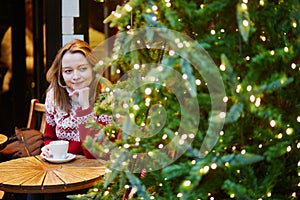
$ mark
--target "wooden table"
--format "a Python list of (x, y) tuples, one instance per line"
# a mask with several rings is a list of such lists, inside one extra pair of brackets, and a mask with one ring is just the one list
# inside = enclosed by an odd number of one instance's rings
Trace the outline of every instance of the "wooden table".
[(17, 193), (52, 193), (69, 192), (89, 188), (98, 182), (100, 182), (105, 172), (106, 167), (97, 160), (95, 159), (86, 159), (85, 157), (77, 155), (75, 159), (67, 163), (59, 164), (52, 164), (42, 160), (39, 156), (35, 157), (28, 157), (16, 159), (0, 163), (0, 189), (6, 192)]
[(0, 149), (1, 151), (4, 147), (5, 149), (6, 143), (7, 145), (8, 137), (6, 135), (0, 134)]

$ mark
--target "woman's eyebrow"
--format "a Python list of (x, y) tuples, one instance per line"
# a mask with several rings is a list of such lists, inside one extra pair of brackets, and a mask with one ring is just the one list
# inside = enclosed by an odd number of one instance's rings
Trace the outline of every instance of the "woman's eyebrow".
[(78, 66), (82, 66), (91, 65), (89, 63), (86, 63), (78, 65)]
[(63, 69), (68, 68), (73, 68), (70, 66), (62, 66)]
[(74, 66), (62, 66), (63, 69), (68, 68), (74, 68), (75, 67), (75, 68), (83, 66), (90, 66), (90, 64), (88, 63), (85, 63), (77, 65), (73, 67)]

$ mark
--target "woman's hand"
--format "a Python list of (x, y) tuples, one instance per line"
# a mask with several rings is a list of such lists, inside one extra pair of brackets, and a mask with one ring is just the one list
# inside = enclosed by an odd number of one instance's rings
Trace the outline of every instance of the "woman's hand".
[(44, 159), (47, 158), (51, 158), (52, 157), (52, 153), (51, 155), (49, 145), (46, 145), (41, 148), (41, 152), (40, 156)]
[(79, 104), (82, 108), (82, 109), (86, 109), (90, 106), (89, 103), (89, 96), (90, 88), (88, 87), (84, 87), (86, 88), (74, 89), (74, 91), (69, 94), (69, 96), (75, 99)]

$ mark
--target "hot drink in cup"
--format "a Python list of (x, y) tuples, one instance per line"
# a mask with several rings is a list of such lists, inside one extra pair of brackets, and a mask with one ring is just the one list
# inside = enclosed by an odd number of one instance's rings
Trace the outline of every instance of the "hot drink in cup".
[(67, 155), (69, 144), (69, 142), (68, 141), (60, 140), (56, 140), (58, 141), (54, 141), (50, 142), (49, 149), (50, 152), (48, 153), (52, 154), (53, 159), (65, 159)]

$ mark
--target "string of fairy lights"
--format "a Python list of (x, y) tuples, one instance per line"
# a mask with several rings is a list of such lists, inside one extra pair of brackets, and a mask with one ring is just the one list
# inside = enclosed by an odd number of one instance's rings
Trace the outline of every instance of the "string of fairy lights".
[[(249, 101), (255, 105), (255, 107), (261, 107), (262, 97), (257, 97), (253, 94), (249, 94)], [(214, 170), (218, 167), (217, 163), (213, 163), (209, 166), (205, 166), (199, 170), (199, 174), (203, 175), (209, 172), (209, 170)], [(148, 11), (148, 12), (152, 11), (154, 15), (153, 14), (152, 20), (155, 21), (159, 19), (155, 16), (158, 11), (158, 5), (153, 5)], [(294, 129), (291, 127), (287, 127), (285, 131), (285, 136), (290, 136), (294, 133)], [(190, 187), (192, 183), (190, 180), (185, 180), (181, 183), (183, 187)], [(247, 5), (248, 1), (247, 0), (243, 0), (241, 6), (245, 12), (248, 8)], [(296, 70), (300, 70), (299, 64), (291, 63), (291, 69)], [(270, 120), (269, 125), (272, 129), (275, 127), (277, 123), (276, 120)], [(132, 12), (132, 8), (129, 4), (125, 4), (124, 9), (128, 12)], [(267, 41), (267, 36), (263, 34), (259, 36), (262, 42)], [(236, 93), (240, 93), (242, 90), (241, 84), (237, 84)], [(246, 86), (246, 91), (250, 93), (254, 88), (250, 85)], [(249, 21), (245, 18), (242, 23), (245, 27), (249, 26)], [(170, 8), (172, 4), (170, 0), (165, 0), (166, 6)], [(222, 64), (220, 66), (220, 71), (226, 71), (226, 65)], [(278, 133), (276, 137), (279, 140), (283, 138), (283, 133)], [(289, 46), (283, 47), (283, 52), (289, 53)], [(294, 20), (291, 24), (293, 28), (297, 28), (297, 24)], [(292, 149), (291, 145), (286, 147), (286, 152), (290, 152)], [(270, 50), (270, 55), (273, 56), (276, 54), (275, 50)], [(217, 31), (213, 29), (210, 31), (211, 35), (215, 35)], [(114, 15), (119, 18), (123, 15), (115, 12)], [(196, 81), (196, 85), (200, 86), (201, 82), (198, 78)], [(211, 200), (215, 199), (214, 198), (211, 193), (207, 193)], [(260, 6), (264, 6), (264, 0), (259, 1)], [(243, 149), (239, 152), (242, 154), (245, 154), (247, 150)], [(273, 193), (269, 192), (265, 195), (268, 197), (271, 197)], [(177, 196), (179, 198), (183, 197), (183, 193), (178, 193)], [(245, 60), (250, 61), (251, 57), (246, 55)], [(300, 143), (298, 140), (297, 143), (296, 148), (300, 149)], [(296, 198), (296, 192), (292, 192), (291, 196)], [(220, 31), (221, 33), (225, 33), (225, 29), (223, 27)], [(231, 166), (227, 161), (224, 165), (227, 167)], [(228, 102), (228, 97), (224, 97), (224, 102)], [(300, 115), (296, 119), (297, 122), (300, 123)], [(259, 144), (257, 148), (263, 148), (263, 144)], [(229, 198), (234, 198), (236, 194), (231, 194)], [(205, 4), (201, 4), (199, 8), (204, 8)], [(231, 146), (232, 150), (236, 150), (236, 146)], [(127, 28), (129, 30), (131, 29), (132, 25), (128, 25)], [(196, 160), (192, 160), (192, 164), (196, 164)], [(224, 131), (221, 131), (220, 134), (222, 136), (224, 135)], [(159, 183), (159, 186), (162, 187), (163, 183)], [(298, 167), (300, 167), (300, 160), (298, 163)], [(241, 173), (238, 169), (236, 173)], [(300, 187), (300, 181), (297, 186)], [(151, 196), (151, 199), (154, 199), (154, 196)], [(129, 187), (127, 184), (124, 188)], [(238, 81), (241, 77), (237, 77)], [(284, 84), (284, 80), (282, 80), (282, 84)], [(221, 39), (220, 35), (218, 39)], [(298, 175), (300, 177), (300, 171)]]
[[(249, 101), (257, 108), (262, 107), (262, 96), (257, 96), (251, 92), (253, 92), (253, 85), (247, 85), (245, 92), (249, 94)], [(286, 137), (292, 136), (295, 132), (293, 127), (287, 125), (286, 129), (282, 132), (276, 133), (276, 139), (280, 140)], [(213, 162), (209, 165), (206, 165), (199, 169), (199, 175), (203, 176), (211, 170), (216, 170), (218, 167), (218, 163)], [(147, 9), (147, 13), (152, 12), (153, 14), (152, 20), (155, 21), (159, 20), (157, 16), (160, 8), (156, 5), (152, 5), (152, 7)], [(123, 5), (122, 11), (126, 10), (125, 11), (129, 13), (133, 12), (132, 2), (128, 2)], [(300, 65), (294, 62), (290, 63), (290, 68), (296, 72), (300, 71)], [(183, 180), (181, 184), (185, 188), (191, 187), (192, 183), (191, 180)], [(241, 3), (241, 8), (246, 12), (248, 8), (248, 0), (243, 0)], [(269, 121), (268, 127), (272, 128), (276, 127), (278, 123), (276, 120), (273, 119)], [(238, 93), (244, 92), (241, 83), (236, 86), (235, 92)], [(265, 33), (263, 32), (259, 37), (262, 42), (266, 42), (268, 39)], [(172, 5), (171, 0), (164, 0), (165, 6), (171, 9)], [(112, 14), (117, 18), (121, 18), (123, 14), (113, 10)], [(225, 72), (227, 68), (226, 64), (222, 63), (219, 67), (221, 72)], [(246, 19), (242, 20), (242, 25), (246, 27), (250, 26), (250, 22)], [(290, 49), (288, 46), (284, 46), (281, 50), (286, 53), (290, 53)], [(291, 24), (292, 28), (296, 29), (298, 25), (297, 22), (292, 20)], [(131, 19), (131, 23), (126, 26), (128, 31), (132, 31), (132, 17)], [(215, 35), (219, 31), (211, 28), (210, 33), (211, 35)], [(286, 152), (292, 152), (292, 145), (288, 145), (286, 148)], [(275, 56), (277, 51), (279, 51), (279, 49), (275, 50), (270, 50), (270, 55)], [(297, 195), (297, 191), (293, 191), (290, 196), (296, 199)], [(300, 150), (300, 141), (296, 141), (295, 147)], [(179, 198), (183, 198), (184, 194), (180, 192), (175, 195)], [(201, 80), (197, 79), (196, 78), (195, 83), (199, 87), (201, 84)], [(240, 154), (247, 154), (246, 149), (240, 149)], [(215, 200), (211, 193), (207, 193), (210, 200)], [(264, 6), (266, 1), (260, 0), (259, 3), (260, 6)], [(151, 95), (149, 88), (145, 90), (145, 95)], [(223, 99), (224, 103), (228, 102), (229, 99), (226, 95)], [(110, 193), (109, 186), (103, 195), (107, 195)], [(246, 62), (251, 60), (251, 56), (246, 56), (245, 58)], [(300, 116), (296, 116), (296, 123), (300, 123)], [(224, 166), (226, 167), (230, 167), (230, 163), (225, 161)], [(230, 148), (234, 151), (237, 151), (237, 146), (233, 146)], [(198, 162), (196, 160), (192, 160), (190, 164), (194, 165)], [(272, 193), (267, 191), (266, 197), (271, 197)], [(264, 144), (258, 144), (258, 148), (261, 149), (264, 147)], [(220, 29), (220, 33), (225, 33), (226, 31), (224, 28)], [(230, 194), (230, 198), (235, 198), (236, 194)], [(221, 131), (219, 136), (224, 136), (225, 132)], [(126, 189), (130, 188), (129, 184), (124, 186), (125, 190)], [(112, 173), (111, 169), (107, 169), (106, 173)], [(201, 9), (205, 7), (205, 4), (201, 4), (200, 7)], [(163, 183), (158, 183), (159, 188), (163, 186)], [(300, 159), (296, 167), (300, 168)], [(122, 71), (118, 68), (116, 73), (120, 73)], [(145, 105), (149, 105), (149, 97)], [(150, 196), (150, 199), (155, 199), (155, 196)], [(285, 84), (285, 80), (282, 80), (281, 84)], [(240, 169), (235, 172), (240, 174)], [(300, 177), (300, 169), (299, 171), (297, 175)], [(125, 146), (130, 144), (125, 144), (124, 148), (129, 148)], [(283, 0), (280, 0), (279, 3), (283, 3)], [(300, 181), (297, 186), (300, 188)], [(164, 134), (163, 139), (167, 139)], [(219, 142), (223, 142), (221, 137)], [(169, 181), (166, 177), (164, 181)], [(240, 80), (240, 77), (237, 77), (237, 80)], [(95, 192), (99, 189), (95, 188)], [(261, 200), (264, 198), (260, 198), (257, 200)], [(221, 39), (221, 36), (218, 37)], [(116, 59), (117, 57), (113, 58)]]

